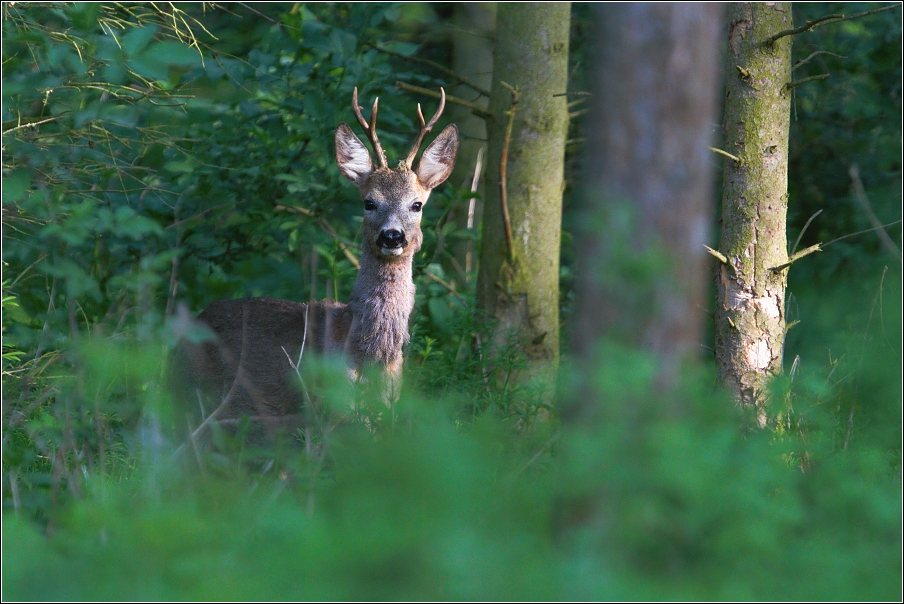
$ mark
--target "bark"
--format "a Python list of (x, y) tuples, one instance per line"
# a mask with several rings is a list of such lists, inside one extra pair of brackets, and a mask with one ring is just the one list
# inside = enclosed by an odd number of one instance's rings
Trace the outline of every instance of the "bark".
[(704, 247), (711, 227), (713, 184), (712, 137), (721, 80), (719, 44), (722, 10), (719, 4), (663, 4), (602, 5), (598, 8), (599, 38), (585, 168), (585, 188), (578, 243), (578, 277), (572, 339), (574, 350), (588, 371), (593, 367), (594, 344), (604, 337), (626, 346), (644, 349), (658, 360), (657, 387), (668, 391), (677, 379), (683, 362), (698, 355), (702, 339), (707, 260)]
[[(494, 3), (456, 3), (453, 21), (455, 26), (451, 32), (453, 47), (452, 70), (486, 91), (492, 87), (493, 42), (495, 31), (496, 7)], [(485, 118), (475, 115), (468, 107), (452, 104), (447, 107), (451, 121), (457, 124), (461, 135), (455, 170), (450, 181), (457, 186), (471, 186), (479, 151), (482, 147), (486, 153), (487, 131)], [(482, 214), (485, 189), (482, 169), (478, 182), (477, 195), (472, 202), (451, 207), (448, 220), (454, 221), (462, 230), (468, 226), (470, 213), (472, 222)], [(469, 240), (457, 243), (454, 253), (458, 261), (458, 268), (463, 268), (469, 273), (473, 269), (475, 254), (475, 241)], [(460, 84), (450, 90), (454, 96), (474, 102), (484, 108), (488, 106), (489, 99), (469, 86)], [(466, 274), (464, 279), (470, 279), (472, 275)]]
[[(453, 20), (455, 27), (451, 33), (453, 48), (452, 70), (476, 85), (490, 91), (492, 83), (493, 41), (496, 7), (491, 3), (457, 3)], [(475, 115), (469, 108), (450, 103), (447, 109), (450, 118), (459, 128), (461, 139), (455, 169), (451, 182), (455, 184), (470, 183), (479, 149), (485, 146), (487, 137), (485, 119)], [(467, 85), (459, 84), (449, 91), (452, 95), (486, 107), (488, 99)]]
[[(497, 321), (494, 338), (497, 345), (514, 342), (524, 351), (531, 367), (529, 376), (546, 378), (550, 389), (559, 359), (559, 271), (563, 178), (567, 116), (566, 97), (553, 95), (567, 91), (567, 67), (571, 3), (560, 3), (502, 3), (498, 5), (497, 30), (490, 108), (492, 119), (488, 121), (488, 152), (486, 174), (486, 193), (478, 281), (478, 305)], [(511, 238), (506, 235), (501, 198), (501, 163), (504, 147), (507, 152), (505, 187)], [(517, 103), (509, 137), (507, 132), (514, 94), (506, 84), (517, 89)]]
[(761, 425), (765, 419), (766, 385), (770, 377), (781, 370), (785, 331), (785, 296), (787, 270), (769, 270), (787, 263), (786, 219), (790, 94), (786, 88), (791, 76), (791, 35), (770, 43), (765, 42), (770, 36), (793, 27), (790, 3), (733, 3), (729, 9), (729, 18), (726, 87), (723, 128), (724, 150), (738, 158), (726, 158), (723, 163), (722, 229), (719, 251), (725, 259), (718, 267), (716, 280), (715, 343), (720, 379), (742, 405), (755, 405)]

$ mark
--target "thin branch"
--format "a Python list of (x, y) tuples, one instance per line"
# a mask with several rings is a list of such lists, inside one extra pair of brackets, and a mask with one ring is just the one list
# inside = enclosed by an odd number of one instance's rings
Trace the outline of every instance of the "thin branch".
[(870, 223), (877, 232), (881, 242), (888, 252), (900, 262), (902, 261), (902, 256), (901, 252), (890, 238), (873, 211), (860, 178), (858, 164), (852, 164), (849, 168), (849, 175), (851, 179), (855, 197), (866, 215)]
[(844, 56), (824, 50), (819, 50), (810, 54), (809, 56), (802, 60), (797, 62), (792, 68), (792, 72), (803, 66), (816, 56), (823, 54), (827, 54), (835, 57), (843, 59), (847, 59), (849, 57)]
[(725, 151), (714, 147), (709, 147), (710, 150), (714, 152), (725, 156), (733, 160), (737, 163), (741, 163), (740, 158)]
[(260, 12), (255, 9), (247, 4), (248, 3), (238, 2), (237, 4), (254, 13), (268, 21), (274, 24), (279, 26), (283, 26), (283, 24)]
[(812, 253), (823, 251), (823, 244), (818, 243), (805, 249), (791, 255), (786, 263), (778, 266), (769, 268), (770, 271), (777, 272), (789, 267), (796, 261)]
[(509, 475), (509, 481), (515, 479), (531, 466), (536, 461), (558, 440), (561, 435), (561, 432), (556, 432), (547, 442), (542, 445), (532, 458), (523, 465), (516, 471)]
[(2, 132), (3, 135), (22, 129), (31, 127), (35, 127), (39, 125), (56, 121), (59, 117), (57, 116), (34, 122), (27, 123), (14, 127), (7, 129)]
[(174, 222), (169, 225), (165, 227), (165, 230), (171, 229), (180, 226), (185, 223), (196, 219), (201, 217), (210, 212), (227, 206), (234, 205), (236, 202), (228, 202), (226, 203), (217, 205), (206, 209), (190, 217)]
[(466, 307), (468, 306), (464, 298), (455, 290), (454, 286), (445, 281), (436, 275), (432, 273), (425, 271), (426, 276), (431, 279), (445, 288), (459, 300)]
[(805, 83), (818, 80), (822, 80), (827, 78), (831, 75), (827, 73), (817, 75), (786, 83), (784, 87), (785, 90), (790, 90)]
[(407, 56), (372, 44), (365, 44), (365, 46), (386, 54), (412, 62), (426, 65), (433, 68), (447, 76), (455, 79), (465, 86), (467, 86), (482, 95), (488, 97), (490, 96), (490, 92), (471, 81), (465, 77), (458, 74), (452, 70), (440, 64), (430, 60), (411, 56)]
[[(482, 168), (484, 147), (480, 146), (475, 165), (474, 176), (473, 176), (470, 189), (472, 196), (469, 200), (469, 204), (467, 222), (467, 229), (473, 229), (474, 223), (474, 217), (476, 202), (476, 198), (474, 195), (478, 189), (481, 170)], [(472, 267), (473, 247), (473, 239), (469, 239), (467, 246), (465, 264), (465, 280), (469, 280)]]
[(321, 229), (337, 241), (340, 247), (345, 256), (356, 269), (360, 268), (360, 262), (350, 250), (348, 244), (342, 240), (342, 239), (328, 222), (322, 217), (319, 220), (319, 225)]
[(860, 235), (888, 227), (893, 226), (897, 224), (901, 224), (901, 220), (896, 220), (893, 222), (889, 222), (870, 229), (865, 229), (861, 231), (857, 231), (856, 233), (848, 233), (847, 235), (843, 235), (837, 239), (833, 239), (828, 243), (824, 243), (823, 247), (849, 237), (853, 237), (856, 235)]
[(799, 244), (803, 235), (806, 231), (811, 223), (818, 215), (822, 213), (823, 209), (820, 209), (811, 216), (805, 224), (798, 236), (793, 247), (792, 246), (791, 255), (792, 255), (796, 252), (798, 244)]
[(510, 89), (512, 96), (511, 108), (508, 114), (509, 117), (504, 138), (500, 161), (500, 197), (503, 222), (509, 254), (509, 260), (514, 262), (515, 256), (512, 231), (507, 201), (507, 191), (506, 187), (508, 151), (511, 139), (511, 134), (518, 101), (518, 89), (512, 87), (504, 82), (500, 81), (500, 83)]
[[(490, 119), (493, 115), (487, 110), (474, 103), (447, 94), (445, 98), (447, 102), (464, 106), (470, 109), (475, 115), (484, 119)], [(424, 88), (397, 81), (395, 85), (400, 89), (421, 94), (435, 98), (440, 98), (440, 93)]]
[(885, 224), (872, 228), (863, 230), (845, 235), (832, 240), (826, 243), (818, 243), (790, 256), (787, 262), (778, 266), (767, 269), (774, 272), (782, 270), (788, 267), (794, 262), (814, 252), (821, 251), (829, 245), (848, 238), (900, 224), (903, 220), (898, 220), (893, 222)]
[(769, 45), (773, 44), (780, 38), (810, 31), (818, 26), (828, 22), (836, 23), (842, 21), (854, 19), (897, 8), (901, 6), (898, 2), (881, 8), (863, 12), (848, 16), (837, 14), (827, 15), (814, 20), (796, 28), (781, 31), (775, 34), (766, 40), (764, 44)]
[(712, 255), (719, 260), (722, 264), (730, 264), (728, 258), (724, 255), (716, 250), (705, 245), (703, 247)]

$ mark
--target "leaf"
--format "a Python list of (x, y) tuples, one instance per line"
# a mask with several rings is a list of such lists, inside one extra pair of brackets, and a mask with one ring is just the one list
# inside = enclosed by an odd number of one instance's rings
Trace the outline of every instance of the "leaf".
[(2, 197), (4, 205), (18, 202), (25, 194), (31, 185), (31, 179), (32, 177), (31, 170), (22, 168), (10, 172), (2, 178)]
[(150, 43), (154, 38), (157, 32), (157, 25), (145, 25), (131, 30), (121, 40), (122, 47), (128, 57), (133, 58), (137, 57)]
[(173, 65), (186, 67), (195, 66), (199, 66), (201, 62), (200, 56), (196, 50), (183, 43), (168, 40), (166, 41), (156, 42), (142, 54), (141, 59), (143, 61), (157, 62), (168, 65)]
[(70, 6), (65, 8), (63, 12), (70, 18), (74, 26), (80, 30), (89, 31), (93, 29), (97, 23), (97, 18), (101, 7), (100, 3), (94, 2), (77, 2)]
[(446, 298), (433, 297), (429, 299), (427, 304), (430, 316), (434, 324), (442, 331), (447, 333), (452, 330), (452, 323), (453, 313)]

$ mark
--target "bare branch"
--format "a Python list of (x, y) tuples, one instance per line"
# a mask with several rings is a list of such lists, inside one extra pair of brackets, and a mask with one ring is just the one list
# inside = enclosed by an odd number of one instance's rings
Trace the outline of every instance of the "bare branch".
[(827, 54), (839, 58), (843, 59), (847, 59), (849, 57), (844, 56), (824, 50), (819, 50), (812, 53), (807, 57), (797, 62), (792, 68), (792, 72), (803, 66), (815, 57), (822, 54)]
[[(484, 119), (489, 119), (493, 115), (487, 110), (475, 103), (467, 101), (451, 95), (445, 95), (446, 101), (450, 103), (457, 104), (469, 108), (473, 114)], [(397, 80), (395, 84), (399, 89), (417, 93), (436, 98), (440, 98), (440, 94), (429, 89), (408, 84)]]
[(765, 46), (773, 44), (779, 39), (786, 36), (795, 35), (809, 31), (827, 22), (835, 23), (841, 21), (850, 20), (870, 15), (892, 9), (900, 7), (902, 4), (896, 3), (881, 8), (863, 12), (848, 16), (837, 14), (827, 15), (814, 20), (796, 28), (780, 31), (764, 41)]
[(713, 147), (709, 147), (710, 150), (714, 152), (725, 156), (733, 160), (738, 163), (741, 163), (741, 159), (723, 150)]
[(813, 81), (820, 80), (828, 78), (831, 74), (822, 74), (813, 76), (790, 82), (786, 83), (784, 87), (785, 90), (790, 90), (800, 85)]
[(429, 66), (449, 77), (456, 79), (462, 84), (471, 88), (483, 96), (490, 97), (490, 92), (450, 69), (440, 64), (430, 60), (411, 56), (407, 56), (384, 48), (369, 44), (364, 45), (380, 52), (409, 61)]
[(876, 230), (882, 244), (888, 252), (900, 262), (902, 261), (902, 256), (901, 252), (890, 238), (873, 211), (859, 175), (859, 168), (856, 164), (852, 164), (849, 168), (849, 175), (851, 179), (855, 197), (866, 215), (870, 223)]

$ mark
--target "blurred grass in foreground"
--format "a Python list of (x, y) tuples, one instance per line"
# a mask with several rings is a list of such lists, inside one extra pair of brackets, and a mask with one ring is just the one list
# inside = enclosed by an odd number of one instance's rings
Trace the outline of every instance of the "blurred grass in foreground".
[[(582, 426), (546, 425), (525, 434), (513, 428), (513, 421), (482, 414), (470, 423), (454, 422), (469, 401), (414, 396), (403, 401), (395, 427), (374, 435), (359, 424), (344, 424), (323, 435), (325, 458), (308, 457), (300, 448), (238, 453), (201, 473), (172, 460), (170, 449), (145, 456), (127, 480), (93, 479), (78, 499), (50, 515), (46, 539), (33, 523), (9, 513), (4, 519), (3, 598), (18, 600), (346, 600), (567, 600), (571, 599), (894, 600), (901, 596), (900, 347), (899, 315), (886, 312), (899, 301), (886, 299), (883, 330), (891, 344), (864, 346), (860, 335), (845, 344), (844, 381), (801, 371), (776, 386), (774, 410), (786, 408), (771, 429), (745, 434), (730, 402), (715, 392), (713, 375), (688, 372), (684, 386), (667, 404), (684, 412), (668, 414), (648, 383), (654, 361), (633, 351), (602, 346), (594, 386), (600, 401), (598, 417)], [(845, 447), (843, 437), (851, 404), (855, 406), (856, 432)]]

